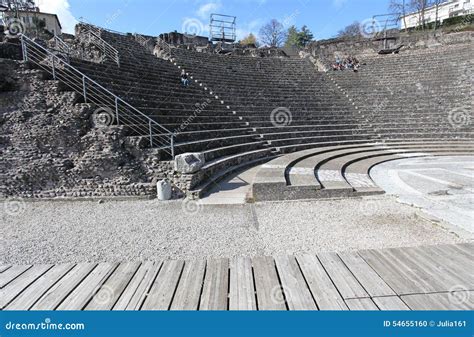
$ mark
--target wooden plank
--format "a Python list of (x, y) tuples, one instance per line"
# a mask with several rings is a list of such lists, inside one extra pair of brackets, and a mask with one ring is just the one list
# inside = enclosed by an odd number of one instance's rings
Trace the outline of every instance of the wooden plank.
[(376, 297), (372, 298), (373, 300), (380, 310), (397, 311), (401, 311), (410, 310), (410, 308), (397, 296), (388, 296), (384, 297)]
[(340, 258), (336, 253), (319, 253), (317, 255), (320, 261), (323, 266), (341, 295), (344, 299), (353, 298), (361, 298), (370, 297), (358, 281), (350, 271), (345, 265)]
[(273, 258), (269, 257), (254, 257), (252, 261), (254, 272), (255, 284), (257, 297), (258, 307), (259, 310), (287, 310), (284, 298), (282, 299), (275, 298), (275, 293), (281, 290), (281, 285), (278, 276)]
[(2, 273), (11, 267), (10, 265), (4, 265), (0, 266), (0, 273)]
[(229, 301), (229, 310), (256, 310), (257, 308), (253, 277), (252, 266), (250, 258), (239, 258), (231, 259), (230, 268), (230, 278)]
[(74, 264), (63, 264), (59, 265), (56, 265), (44, 274), (24, 291), (11, 303), (6, 307), (6, 310), (28, 310), (58, 281), (67, 273), (74, 267)]
[(117, 267), (117, 263), (100, 263), (64, 300), (58, 307), (58, 310), (83, 310), (92, 297), (96, 294), (105, 281), (115, 269)]
[(397, 295), (387, 284), (366, 262), (357, 252), (346, 252), (344, 253), (339, 253), (339, 256), (348, 268), (363, 287), (368, 294), (372, 297), (381, 296), (392, 296)]
[(41, 297), (39, 301), (32, 306), (31, 310), (54, 310), (60, 305), (64, 298), (70, 294), (76, 287), (96, 266), (96, 264), (85, 263), (83, 264), (78, 264), (67, 274), (58, 282), (52, 287)]
[(407, 252), (412, 255), (422, 257), (425, 264), (429, 265), (429, 268), (436, 273), (436, 277), (443, 281), (446, 285), (444, 290), (447, 291), (456, 286), (462, 286), (467, 289), (474, 290), (474, 273), (471, 272), (474, 270), (474, 261), (464, 261), (454, 254), (454, 255), (445, 249), (433, 246), (434, 247), (418, 247), (407, 249)]
[(474, 273), (470, 272), (474, 269), (474, 257), (472, 254), (468, 254), (462, 250), (458, 250), (461, 245), (442, 245), (438, 246), (430, 246), (421, 248), (423, 252), (424, 252), (432, 258), (436, 258), (444, 269), (452, 271), (450, 275), (458, 278), (460, 283), (468, 285), (471, 290), (474, 285)]
[(378, 308), (372, 300), (373, 299), (367, 298), (355, 298), (353, 299), (347, 299), (346, 302), (347, 305), (351, 311), (376, 311), (380, 310)]
[(180, 276), (184, 266), (184, 261), (165, 261), (157, 277), (154, 282), (152, 287), (143, 305), (143, 310), (169, 310)]
[(425, 287), (425, 280), (420, 279), (419, 275), (405, 264), (387, 254), (380, 251), (372, 250), (359, 251), (359, 253), (364, 259), (381, 277), (398, 295), (421, 292)]
[(315, 300), (317, 305), (320, 310), (348, 310), (346, 304), (318, 259), (315, 255), (305, 255), (296, 257), (311, 292)]
[(455, 249), (462, 251), (465, 255), (469, 257), (471, 261), (474, 259), (474, 243), (463, 243), (459, 244), (453, 245), (448, 245)]
[(196, 261), (186, 261), (173, 301), (171, 306), (171, 310), (198, 310), (206, 266), (206, 260), (198, 260)]
[(454, 245), (447, 245), (429, 246), (433, 248), (438, 248), (449, 255), (450, 256), (454, 256), (455, 258), (460, 260), (471, 265), (474, 263), (474, 254), (470, 248), (472, 246), (465, 244), (458, 244)]
[(155, 262), (147, 261), (141, 265), (130, 282), (113, 308), (113, 310), (139, 310), (141, 307), (159, 271), (162, 264), (161, 262)]
[(207, 265), (200, 305), (199, 310), (227, 310), (228, 306), (229, 259), (220, 259), (216, 260), (212, 259), (207, 261)]
[[(441, 245), (439, 246), (429, 247), (433, 250), (437, 250), (439, 254), (441, 254), (447, 258), (452, 264), (455, 260), (457, 266), (472, 269), (474, 262), (474, 256), (465, 250), (460, 248), (459, 245)], [(465, 275), (467, 272), (462, 273)]]
[(27, 270), (33, 266), (30, 265), (26, 265), (22, 266), (13, 266), (2, 273), (0, 275), (0, 289), (5, 287), (5, 286)]
[(281, 282), (284, 296), (289, 309), (292, 310), (317, 310), (317, 307), (309, 290), (295, 258), (291, 256), (279, 256), (275, 258), (275, 262)]
[(23, 291), (42, 275), (50, 269), (53, 265), (36, 265), (26, 271), (16, 278), (6, 286), (0, 290), (0, 309), (2, 309)]
[(390, 249), (382, 251), (387, 254), (390, 254), (393, 259), (398, 259), (399, 262), (404, 264), (419, 277), (422, 281), (420, 284), (421, 286), (416, 293), (425, 293), (434, 292), (447, 291), (454, 285), (448, 282), (439, 271), (437, 268), (429, 264), (423, 256), (408, 252), (406, 249)]
[(141, 264), (136, 262), (134, 263), (124, 263), (120, 264), (107, 280), (98, 290), (94, 295), (92, 299), (85, 308), (85, 310), (111, 310), (120, 297), (126, 287)]
[(426, 294), (418, 294), (401, 296), (402, 300), (413, 310), (474, 310), (474, 291), (468, 291), (466, 292), (440, 293)]

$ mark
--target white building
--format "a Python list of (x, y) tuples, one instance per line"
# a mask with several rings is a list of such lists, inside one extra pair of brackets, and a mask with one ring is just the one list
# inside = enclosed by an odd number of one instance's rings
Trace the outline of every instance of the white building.
[[(62, 27), (58, 17), (56, 14), (53, 14), (41, 12), (38, 9), (33, 11), (18, 11), (17, 13), (9, 12), (5, 12), (5, 17), (14, 17), (17, 15), (25, 27), (26, 31), (36, 29), (35, 21), (36, 22), (42, 21), (44, 25), (44, 29), (52, 34), (61, 35), (62, 33)], [(8, 21), (7, 19), (3, 21)]]
[[(446, 19), (457, 16), (461, 16), (471, 14), (473, 13), (474, 5), (473, 7), (474, 0), (450, 0), (437, 6), (431, 6), (426, 8), (424, 12), (424, 18), (425, 24), (433, 23), (437, 19), (441, 23)], [(422, 18), (419, 12), (407, 14), (405, 17), (401, 17), (401, 28), (403, 29), (416, 27), (422, 25)]]

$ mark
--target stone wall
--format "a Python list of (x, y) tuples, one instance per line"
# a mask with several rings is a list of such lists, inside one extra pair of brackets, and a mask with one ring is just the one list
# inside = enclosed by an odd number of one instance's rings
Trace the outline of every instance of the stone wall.
[(155, 182), (164, 178), (174, 179), (171, 162), (160, 161), (156, 149), (138, 149), (128, 141), (127, 130), (121, 126), (112, 126), (100, 127), (94, 124), (94, 112), (96, 107), (81, 102), (81, 97), (75, 93), (67, 90), (61, 83), (52, 80), (40, 70), (32, 69), (17, 61), (0, 59), (0, 83), (9, 83), (0, 88), (0, 183), (0, 198), (18, 197), (31, 198), (128, 196), (154, 196), (156, 192)]
[(176, 45), (191, 44), (199, 46), (205, 46), (209, 44), (210, 43), (208, 37), (202, 36), (192, 35), (188, 35), (176, 32), (169, 32), (171, 33), (167, 33), (161, 34), (159, 35), (159, 39), (169, 44)]
[(20, 60), (22, 59), (22, 55), (20, 41), (19, 43), (18, 39), (15, 40), (11, 40), (5, 39), (4, 41), (0, 42), (0, 58), (6, 58), (11, 59)]
[[(374, 39), (359, 38), (355, 39), (335, 39), (323, 40), (312, 43), (308, 48), (313, 57), (320, 59), (326, 64), (333, 63), (337, 54), (343, 57), (350, 55), (354, 56), (362, 60), (364, 56), (371, 55), (376, 55), (383, 47), (383, 41)], [(444, 33), (440, 31), (435, 32), (432, 31), (428, 32), (422, 32), (404, 33), (396, 32), (389, 35), (393, 39), (388, 41), (388, 48), (392, 48), (403, 44), (405, 49), (409, 49), (428, 48), (433, 46), (454, 44), (457, 43), (464, 43), (472, 41), (474, 33), (470, 31), (455, 33)]]

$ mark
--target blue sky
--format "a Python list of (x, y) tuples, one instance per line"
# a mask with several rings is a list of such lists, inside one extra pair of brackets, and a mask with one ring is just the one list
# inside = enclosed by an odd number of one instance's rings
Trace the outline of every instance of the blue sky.
[(83, 17), (89, 22), (115, 30), (123, 32), (136, 32), (155, 36), (161, 33), (176, 30), (180, 32), (197, 33), (208, 36), (209, 14), (213, 12), (237, 16), (237, 33), (239, 38), (251, 32), (257, 35), (260, 27), (271, 19), (276, 18), (286, 26), (295, 25), (299, 27), (305, 24), (311, 29), (317, 39), (332, 38), (338, 31), (356, 20), (363, 21), (370, 18), (375, 14), (387, 13), (389, 0), (170, 0), (166, 1), (158, 0), (38, 0), (40, 8), (45, 11), (54, 11), (58, 13), (66, 31), (71, 31), (76, 19)]

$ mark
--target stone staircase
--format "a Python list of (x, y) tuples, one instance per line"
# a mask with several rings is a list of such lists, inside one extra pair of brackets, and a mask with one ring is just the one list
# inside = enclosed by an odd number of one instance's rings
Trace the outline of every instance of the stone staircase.
[[(472, 139), (470, 125), (459, 124), (459, 118), (471, 119), (469, 97), (472, 86), (469, 80), (469, 46), (462, 45), (366, 59), (360, 73), (344, 72), (317, 73), (309, 60), (287, 58), (258, 58), (201, 53), (183, 48), (171, 48), (169, 61), (152, 56), (147, 43), (142, 43), (133, 36), (102, 30), (100, 36), (120, 53), (120, 67), (110, 61), (100, 64), (79, 60), (72, 60), (72, 65), (100, 83), (158, 123), (174, 133), (174, 155), (193, 152), (203, 153), (206, 163), (198, 173), (181, 176), (181, 187), (191, 197), (199, 197), (208, 186), (234, 170), (271, 159), (282, 154), (323, 146), (356, 144), (374, 141), (405, 141), (451, 139)], [(129, 136), (145, 147), (147, 135), (135, 132), (144, 128), (131, 128)], [(182, 68), (190, 75), (191, 85), (183, 89), (179, 80)]]
[(380, 139), (395, 139), (406, 138), (459, 139), (472, 137), (472, 94), (473, 87), (472, 72), (473, 66), (472, 57), (473, 45), (463, 44), (437, 47), (398, 54), (368, 57), (362, 60), (364, 64), (359, 72), (345, 71), (329, 72), (328, 76), (355, 105), (367, 119)]

